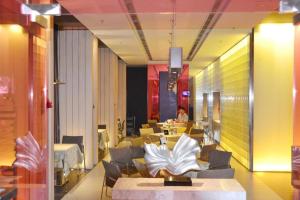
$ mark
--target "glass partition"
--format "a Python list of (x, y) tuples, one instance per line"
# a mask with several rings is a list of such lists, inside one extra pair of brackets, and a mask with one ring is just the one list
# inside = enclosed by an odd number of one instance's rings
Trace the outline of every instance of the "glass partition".
[[(15, 199), (48, 199), (48, 157), (47, 110), (46, 106), (48, 89), (47, 75), (48, 49), (47, 44), (49, 36), (47, 31), (50, 27), (50, 19), (46, 17), (40, 17), (44, 23), (35, 22), (31, 22), (30, 17), (21, 14), (20, 9), (22, 1), (16, 0), (1, 0), (0, 5), (0, 47), (1, 51), (0, 58), (0, 179), (1, 177), (0, 186), (1, 190), (12, 195)], [(39, 1), (35, 1), (31, 3), (42, 3)], [(43, 3), (51, 2), (43, 0)], [(0, 199), (5, 198), (0, 195)]]

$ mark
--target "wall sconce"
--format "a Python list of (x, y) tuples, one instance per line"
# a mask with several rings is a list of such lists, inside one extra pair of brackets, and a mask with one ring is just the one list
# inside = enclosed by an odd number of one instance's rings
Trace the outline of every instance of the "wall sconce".
[(61, 14), (61, 6), (58, 4), (24, 4), (24, 2), (21, 6), (21, 13), (25, 15), (30, 15), (30, 18), (32, 22), (36, 22), (36, 17), (41, 15), (56, 16), (60, 16)]

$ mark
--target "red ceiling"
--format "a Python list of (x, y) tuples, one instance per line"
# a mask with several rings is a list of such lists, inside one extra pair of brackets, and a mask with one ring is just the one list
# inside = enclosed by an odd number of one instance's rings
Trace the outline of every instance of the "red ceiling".
[[(60, 3), (72, 13), (75, 14), (116, 13), (120, 13), (124, 12), (124, 4), (123, 0), (58, 0), (59, 4)], [(256, 12), (273, 11), (278, 10), (279, 0), (231, 0), (226, 12)], [(137, 13), (151, 13), (168, 12), (172, 12), (173, 8), (172, 4), (172, 0), (132, 0), (136, 9)], [(216, 0), (176, 0), (176, 12), (210, 12), (215, 1)]]

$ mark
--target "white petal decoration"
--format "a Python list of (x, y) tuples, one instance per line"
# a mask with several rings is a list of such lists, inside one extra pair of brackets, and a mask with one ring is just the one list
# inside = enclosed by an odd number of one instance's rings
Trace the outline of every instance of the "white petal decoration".
[(162, 145), (158, 146), (154, 144), (145, 144), (144, 148), (146, 152), (145, 157), (146, 164), (150, 174), (155, 177), (159, 170), (164, 169), (170, 173), (174, 175), (179, 175), (184, 173), (190, 170), (199, 170), (201, 169), (197, 162), (197, 158), (196, 156), (199, 151), (200, 153), (200, 148), (198, 142), (185, 134), (183, 134), (179, 139), (175, 145), (173, 151), (170, 151), (166, 145)]
[(16, 139), (16, 160), (15, 160), (13, 165), (17, 167), (21, 167), (26, 169), (30, 171), (38, 172), (46, 167), (47, 155), (47, 150), (45, 146), (42, 150), (40, 147), (38, 143), (31, 133), (29, 132), (26, 136), (20, 137)]

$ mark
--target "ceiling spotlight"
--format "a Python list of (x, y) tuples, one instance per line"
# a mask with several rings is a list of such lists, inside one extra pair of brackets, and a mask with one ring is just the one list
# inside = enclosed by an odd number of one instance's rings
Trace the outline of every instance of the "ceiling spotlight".
[(34, 22), (36, 21), (36, 17), (42, 15), (54, 16), (58, 16), (61, 15), (61, 6), (58, 4), (27, 4), (23, 3), (21, 6), (21, 13), (25, 15), (30, 15), (31, 21)]
[(280, 0), (279, 7), (280, 12), (283, 13), (290, 13), (299, 12), (300, 10), (300, 1), (298, 0)]

